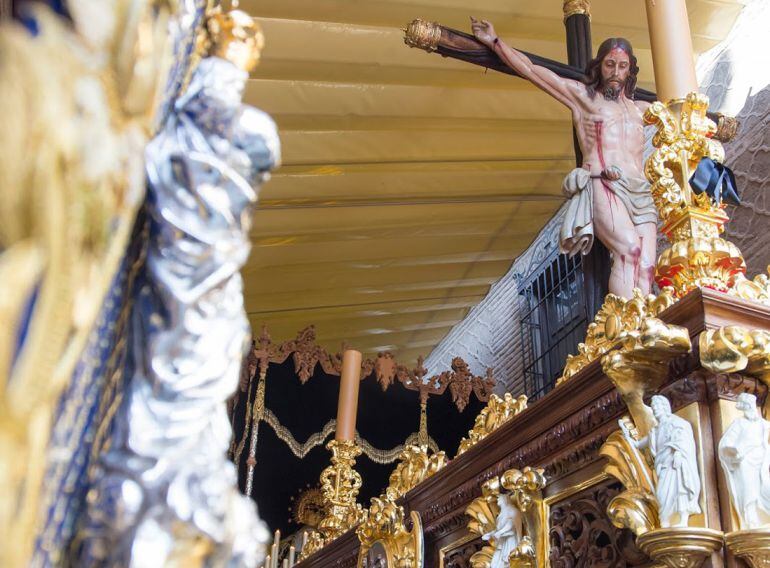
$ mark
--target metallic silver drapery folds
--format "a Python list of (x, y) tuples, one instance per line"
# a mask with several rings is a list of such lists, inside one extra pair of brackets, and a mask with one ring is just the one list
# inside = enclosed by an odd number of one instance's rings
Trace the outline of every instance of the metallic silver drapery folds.
[(240, 104), (248, 73), (227, 60), (212, 56), (201, 60), (185, 93), (179, 98), (165, 127), (147, 148), (151, 234), (144, 282), (138, 289), (132, 325), (133, 376), (119, 409), (111, 448), (101, 459), (102, 474), (89, 496), (88, 557), (106, 565), (134, 566), (257, 565), (269, 536), (258, 519), (252, 501), (237, 493), (235, 468), (225, 457), (231, 433), (224, 401), (235, 390), (248, 333), (239, 271), (249, 252), (248, 234), (256, 190), (279, 160), (279, 143), (274, 123), (265, 113)]

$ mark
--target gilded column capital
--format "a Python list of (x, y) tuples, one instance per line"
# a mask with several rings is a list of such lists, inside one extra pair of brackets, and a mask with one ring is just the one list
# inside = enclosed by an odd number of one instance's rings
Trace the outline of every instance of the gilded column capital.
[(564, 0), (563, 7), (565, 22), (570, 17), (574, 15), (587, 15), (590, 19), (590, 0)]

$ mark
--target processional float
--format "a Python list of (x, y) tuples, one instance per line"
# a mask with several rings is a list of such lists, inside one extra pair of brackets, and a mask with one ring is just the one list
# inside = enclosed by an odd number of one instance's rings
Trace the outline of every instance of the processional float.
[[(246, 257), (249, 214), (257, 186), (279, 159), (274, 125), (263, 115), (239, 104), (245, 81), (261, 47), (261, 36), (250, 17), (191, 0), (177, 5), (159, 0), (116, 0), (100, 3), (69, 0), (68, 20), (44, 6), (24, 14), (23, 25), (2, 23), (0, 73), (5, 109), (1, 159), (4, 191), (0, 204), (0, 282), (11, 283), (2, 305), (5, 324), (0, 344), (3, 488), (1, 565), (60, 563), (65, 556), (82, 565), (128, 565), (140, 561), (186, 565), (258, 564), (266, 535), (250, 503), (235, 492), (233, 468), (224, 459), (228, 441), (224, 400), (236, 387), (246, 331), (238, 269)], [(493, 395), (453, 461), (419, 446), (407, 448), (384, 493), (365, 510), (356, 501), (355, 445), (350, 436), (358, 371), (355, 352), (347, 352), (331, 466), (322, 474), (326, 515), (302, 555), (301, 566), (361, 565), (444, 566), (463, 559), (473, 566), (544, 566), (566, 559), (589, 564), (593, 553), (619, 562), (695, 567), (704, 564), (765, 566), (770, 563), (769, 426), (757, 411), (758, 400), (766, 413), (770, 378), (770, 279), (764, 274), (748, 280), (740, 250), (720, 236), (728, 217), (711, 195), (691, 190), (690, 177), (705, 157), (719, 164), (725, 158), (704, 96), (697, 93), (685, 0), (646, 0), (658, 94), (643, 118), (657, 129), (644, 171), (669, 245), (655, 265), (659, 295), (608, 296), (577, 354), (568, 359), (560, 385), (537, 402)], [(585, 59), (588, 1), (565, 1), (567, 27)], [(446, 34), (441, 26), (417, 22), (408, 31), (410, 43), (435, 51)], [(146, 179), (150, 201), (142, 210)]]
[[(658, 95), (637, 90), (637, 100), (645, 101), (643, 121), (655, 127), (654, 150), (643, 166), (663, 233), (670, 242), (653, 267), (659, 294), (608, 295), (575, 355), (569, 356), (557, 388), (533, 404), (492, 397), (458, 456), (399, 495), (391, 486), (347, 532), (306, 551), (299, 566), (472, 566), (476, 568), (563, 565), (664, 565), (674, 567), (710, 565), (767, 566), (770, 561), (770, 423), (760, 416), (767, 411), (770, 357), (770, 279), (764, 274), (749, 280), (740, 250), (720, 236), (728, 219), (717, 191), (702, 191), (692, 179), (701, 164), (722, 164), (725, 155), (719, 140), (735, 136), (735, 119), (708, 113), (708, 98), (697, 92), (687, 11), (683, 0), (647, 0), (646, 5)], [(508, 73), (513, 58), (493, 35), (471, 35), (417, 19), (406, 28), (406, 44)], [(591, 50), (588, 1), (564, 1), (571, 63), (587, 63)], [(528, 59), (558, 77), (580, 79), (577, 69), (533, 56)], [(422, 530), (422, 542), (406, 539), (409, 531)], [(415, 457), (406, 455), (400, 467), (408, 467)]]

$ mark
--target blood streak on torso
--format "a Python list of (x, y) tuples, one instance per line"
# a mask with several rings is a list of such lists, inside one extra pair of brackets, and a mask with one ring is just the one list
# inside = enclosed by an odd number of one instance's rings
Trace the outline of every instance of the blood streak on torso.
[[(582, 150), (585, 157), (583, 166), (591, 172), (592, 176), (598, 176), (609, 167), (614, 166), (619, 168), (624, 176), (642, 177), (642, 159), (644, 140), (642, 112), (634, 103), (623, 96), (617, 101), (608, 101), (598, 94), (592, 99), (586, 97), (583, 108), (573, 118)], [(615, 207), (620, 206), (608, 180), (601, 179), (602, 192), (607, 200), (613, 233), (615, 230)], [(638, 280), (638, 258), (634, 258), (634, 272)], [(625, 255), (620, 255), (621, 264), (625, 265), (626, 260)]]
[(625, 176), (642, 177), (642, 152), (644, 144), (642, 113), (633, 102), (623, 97), (616, 101), (607, 101), (598, 93), (593, 100), (586, 95), (582, 107), (573, 118), (584, 157), (584, 166), (591, 171), (592, 175), (598, 175), (609, 166), (619, 167)]

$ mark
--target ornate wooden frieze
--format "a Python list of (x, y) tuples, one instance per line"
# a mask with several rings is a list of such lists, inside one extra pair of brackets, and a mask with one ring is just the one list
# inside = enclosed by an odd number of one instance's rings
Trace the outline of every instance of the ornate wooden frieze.
[(744, 393), (752, 394), (756, 396), (761, 406), (765, 404), (770, 389), (762, 382), (758, 379), (739, 374), (731, 373), (712, 374), (703, 372), (706, 376), (705, 383), (707, 390), (709, 400), (725, 399), (728, 400), (735, 400), (739, 394)]
[[(614, 391), (610, 391), (566, 420), (557, 424), (530, 442), (519, 447), (501, 460), (449, 493), (438, 498), (430, 507), (423, 517), (426, 532), (435, 532), (437, 537), (456, 527), (456, 519), (462, 517), (463, 506), (480, 495), (479, 487), (489, 478), (500, 475), (508, 469), (523, 468), (530, 464), (537, 464), (548, 469), (554, 464), (553, 469), (562, 471), (561, 476), (580, 467), (592, 458), (585, 451), (580, 455), (580, 449), (576, 447), (573, 451), (579, 452), (573, 457), (560, 456), (556, 462), (548, 462), (547, 457), (567, 448), (588, 434), (597, 431), (602, 426), (612, 422), (612, 418), (623, 412), (625, 407), (619, 394)], [(602, 446), (598, 440), (592, 440), (587, 444)], [(571, 466), (559, 462), (563, 459), (572, 462)], [(609, 432), (602, 432), (599, 436), (605, 439)]]
[(617, 528), (610, 521), (606, 513), (609, 502), (623, 490), (622, 485), (617, 481), (605, 480), (551, 506), (549, 519), (550, 563), (552, 568), (570, 568), (580, 566), (623, 568), (647, 565), (651, 562), (648, 557), (638, 549), (634, 541), (634, 535), (630, 530)]
[(441, 554), (440, 565), (441, 568), (472, 568), (471, 557), (482, 549), (485, 543), (479, 538), (477, 538), (459, 545), (455, 548), (451, 548), (447, 550), (443, 550)]

